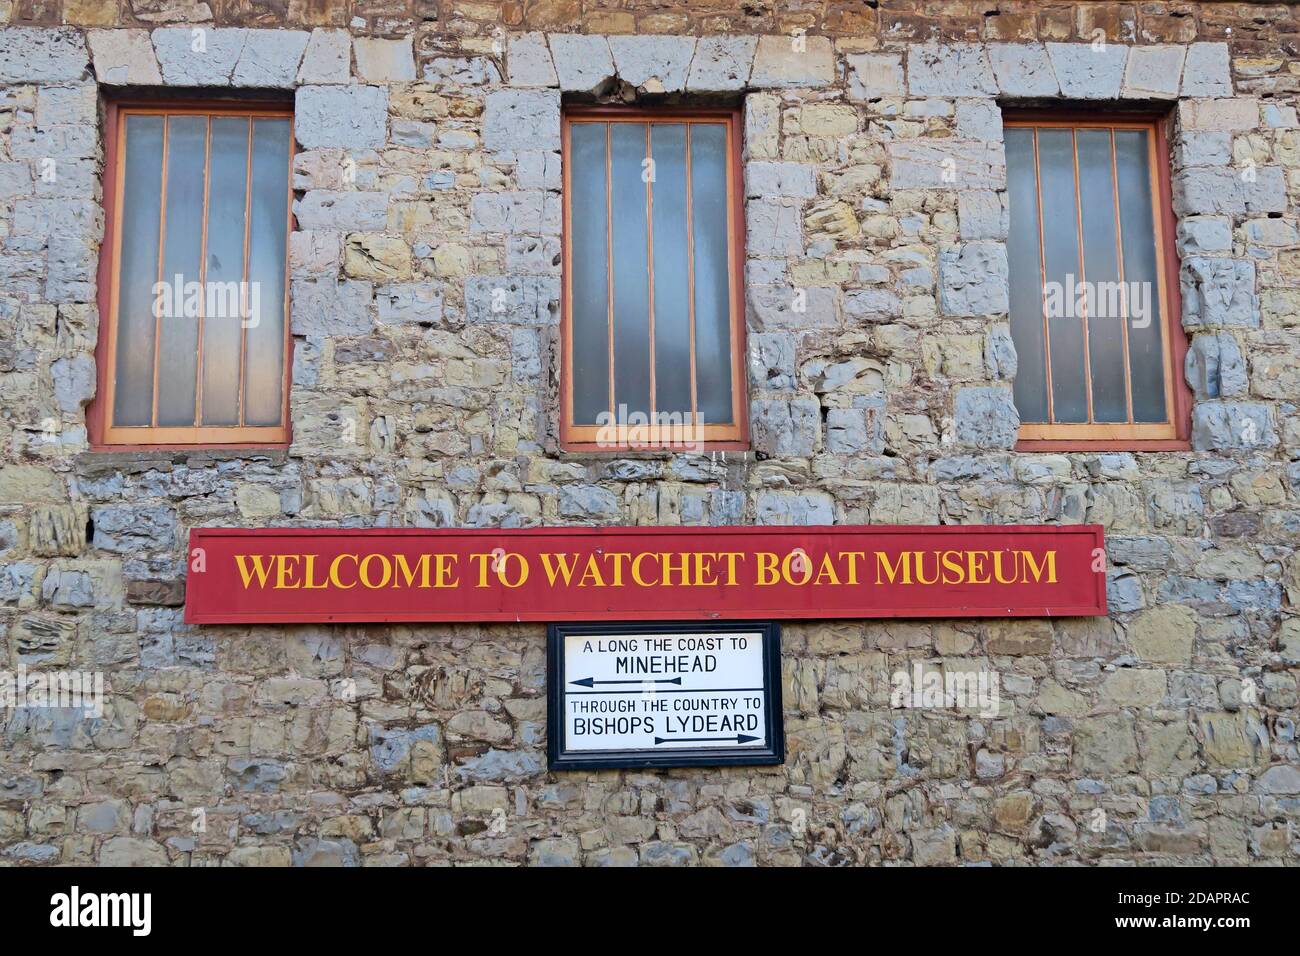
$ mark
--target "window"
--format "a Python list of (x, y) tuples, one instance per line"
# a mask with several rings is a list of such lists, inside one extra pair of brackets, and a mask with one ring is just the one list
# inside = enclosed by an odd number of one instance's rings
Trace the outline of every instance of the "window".
[(566, 445), (593, 448), (708, 444), (712, 447), (742, 447), (747, 439), (743, 403), (743, 304), (741, 300), (741, 216), (738, 191), (738, 118), (733, 112), (647, 112), (610, 108), (566, 112), (564, 128), (565, 243), (561, 436)]
[(1176, 301), (1167, 285), (1178, 272), (1167, 236), (1167, 174), (1162, 131), (1155, 121), (1007, 119), (1005, 133), (1010, 220), (1009, 245), (1011, 333), (1019, 356), (1013, 394), (1022, 422), (1020, 440), (1031, 448), (1037, 443), (1107, 443), (1132, 449), (1175, 447), (1185, 438), (1186, 402), (1180, 363), (1186, 344), (1171, 303)]
[(101, 358), (102, 393), (97, 406), (98, 443), (105, 445), (263, 443), (287, 442), (287, 245), (291, 197), (292, 117), (287, 109), (115, 106), (109, 112), (109, 166), (105, 178), (109, 224), (101, 270), (101, 295), (106, 321)]

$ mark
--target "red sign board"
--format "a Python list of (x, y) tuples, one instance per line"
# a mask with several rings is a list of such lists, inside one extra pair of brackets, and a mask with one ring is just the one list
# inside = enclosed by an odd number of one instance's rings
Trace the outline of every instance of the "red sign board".
[(1105, 615), (1106, 609), (1102, 527), (1090, 526), (938, 526), (547, 528), (512, 530), (412, 529), (192, 529), (184, 620), (191, 623), (663, 620), (1055, 616)]

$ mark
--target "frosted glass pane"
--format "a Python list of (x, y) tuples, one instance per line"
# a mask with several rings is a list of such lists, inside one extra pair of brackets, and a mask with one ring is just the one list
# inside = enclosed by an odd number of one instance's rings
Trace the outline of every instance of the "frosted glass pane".
[(1078, 232), (1079, 223), (1075, 189), (1074, 150), (1072, 130), (1038, 129), (1038, 137), (1045, 260), (1045, 282), (1056, 284), (1061, 293), (1056, 300), (1062, 307), (1048, 316), (1054, 421), (1066, 423), (1087, 422), (1087, 402), (1084, 359), (1083, 322), (1068, 305), (1080, 276)]
[(651, 127), (654, 178), (653, 187), (655, 392), (655, 411), (683, 414), (681, 421), (688, 422), (691, 409), (691, 379), (688, 246), (686, 223), (686, 127), (680, 124), (658, 124)]
[(1157, 251), (1152, 216), (1152, 187), (1149, 169), (1149, 133), (1138, 130), (1116, 130), (1116, 142), (1121, 230), (1123, 243), (1125, 278), (1131, 290), (1137, 282), (1137, 295), (1129, 311), (1136, 313), (1141, 310), (1145, 315), (1132, 314), (1129, 327), (1129, 345), (1134, 421), (1157, 423), (1168, 421), (1165, 399), (1162, 317), (1157, 287)]
[(118, 308), (113, 423), (120, 426), (146, 426), (152, 423), (153, 377), (155, 326), (153, 287), (157, 279), (163, 143), (163, 117), (130, 114), (126, 117), (125, 158), (123, 173), (124, 192), (120, 216), (122, 237), (118, 277)]
[(206, 425), (239, 425), (238, 393), (241, 338), (242, 285), (244, 277), (244, 249), (248, 138), (250, 121), (245, 117), (214, 117), (212, 121), (205, 278), (208, 306), (203, 323), (202, 375), (203, 387), (202, 422)]
[(1008, 244), (1011, 332), (1017, 355), (1017, 369), (1014, 381), (1014, 398), (1022, 422), (1044, 423), (1048, 420), (1037, 189), (1032, 129), (1008, 127), (1005, 132), (1010, 224)]
[(646, 183), (642, 180), (643, 162), (646, 157), (646, 128), (644, 124), (618, 123), (611, 126), (612, 192), (612, 231), (614, 255), (614, 278), (615, 406), (626, 406), (627, 414), (650, 412), (650, 354), (647, 207)]
[(597, 424), (599, 414), (609, 409), (608, 239), (606, 196), (606, 149), (607, 123), (575, 123), (570, 128), (569, 148), (571, 293), (573, 423), (588, 425)]
[(1128, 420), (1123, 347), (1123, 301), (1119, 278), (1119, 257), (1110, 131), (1103, 129), (1081, 129), (1076, 132), (1084, 249), (1084, 271), (1091, 293), (1088, 320), (1088, 351), (1093, 394), (1093, 419), (1098, 422), (1124, 422)]
[(252, 155), (252, 186), (249, 245), (249, 267), (250, 295), (258, 307), (246, 320), (245, 351), (244, 424), (250, 426), (274, 426), (282, 424), (285, 332), (286, 253), (291, 125), (289, 119), (255, 119), (254, 124)]
[(707, 424), (732, 424), (731, 331), (728, 273), (727, 162), (726, 129), (722, 124), (697, 124), (692, 127), (691, 146), (697, 401), (701, 420)]
[(172, 287), (172, 305), (181, 305), (162, 316), (158, 369), (157, 424), (161, 426), (193, 426), (195, 422), (198, 328), (197, 301), (200, 270), (207, 118), (202, 116), (173, 116), (168, 119), (166, 215), (162, 279)]

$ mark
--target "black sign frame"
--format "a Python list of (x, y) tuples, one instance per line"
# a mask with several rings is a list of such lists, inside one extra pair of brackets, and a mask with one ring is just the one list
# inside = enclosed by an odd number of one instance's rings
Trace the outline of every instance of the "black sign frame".
[[(785, 760), (785, 747), (781, 676), (780, 625), (773, 621), (553, 623), (547, 629), (547, 745), (548, 769), (552, 771), (604, 769), (782, 765)], [(763, 647), (763, 673), (766, 747), (676, 748), (670, 751), (655, 752), (641, 750), (565, 751), (565, 682), (563, 645), (566, 636), (585, 635), (615, 637), (625, 635), (667, 635), (685, 633), (719, 634), (760, 633)]]

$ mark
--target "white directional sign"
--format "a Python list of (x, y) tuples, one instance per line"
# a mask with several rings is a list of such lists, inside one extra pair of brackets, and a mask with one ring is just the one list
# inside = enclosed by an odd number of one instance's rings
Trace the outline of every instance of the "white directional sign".
[(779, 685), (779, 638), (774, 624), (728, 624), (717, 625), (644, 625), (638, 626), (554, 625), (550, 637), (551, 673), (550, 753), (552, 767), (659, 766), (781, 762)]

